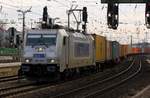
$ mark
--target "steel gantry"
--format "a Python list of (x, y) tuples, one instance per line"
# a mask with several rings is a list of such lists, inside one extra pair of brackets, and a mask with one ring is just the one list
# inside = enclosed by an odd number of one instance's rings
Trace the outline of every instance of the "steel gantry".
[(118, 12), (119, 7), (119, 3), (145, 3), (146, 4), (145, 11), (145, 24), (148, 29), (150, 29), (150, 0), (101, 0), (101, 3), (107, 3), (108, 4), (107, 15), (107, 22), (108, 28), (113, 29), (117, 29), (119, 21), (119, 10)]

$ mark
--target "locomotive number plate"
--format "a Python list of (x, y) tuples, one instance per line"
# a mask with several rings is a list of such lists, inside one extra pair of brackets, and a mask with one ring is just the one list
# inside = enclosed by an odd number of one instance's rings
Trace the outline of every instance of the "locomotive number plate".
[(44, 58), (46, 56), (43, 54), (34, 54), (34, 57), (37, 58)]

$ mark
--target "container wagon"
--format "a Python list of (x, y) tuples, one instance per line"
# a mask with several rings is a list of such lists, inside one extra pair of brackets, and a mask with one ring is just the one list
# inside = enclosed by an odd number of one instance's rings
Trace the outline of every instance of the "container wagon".
[(112, 59), (114, 63), (118, 63), (120, 59), (119, 58), (120, 53), (119, 55), (120, 51), (119, 53), (120, 50), (119, 47), (120, 47), (119, 43), (116, 41), (112, 41)]
[(112, 61), (112, 41), (108, 41), (107, 39), (107, 46), (106, 59), (106, 63), (108, 63)]
[(108, 41), (108, 39), (106, 45), (107, 50), (106, 51), (106, 55), (105, 68), (110, 68), (112, 66), (110, 66), (112, 62), (112, 41)]
[(131, 54), (138, 54), (142, 52), (142, 49), (138, 47), (132, 47), (131, 50)]
[(145, 47), (144, 49), (144, 53), (150, 53), (150, 47)]
[(121, 57), (119, 58), (124, 59), (128, 54), (128, 45), (127, 45), (123, 44), (125, 45), (120, 45), (121, 47), (120, 51)]
[(107, 44), (106, 37), (101, 36), (96, 34), (92, 34), (92, 35), (94, 38), (95, 53), (95, 62), (97, 67), (101, 67), (102, 71), (103, 70), (105, 61), (106, 61), (106, 55), (107, 57), (106, 52), (107, 51), (106, 44)]

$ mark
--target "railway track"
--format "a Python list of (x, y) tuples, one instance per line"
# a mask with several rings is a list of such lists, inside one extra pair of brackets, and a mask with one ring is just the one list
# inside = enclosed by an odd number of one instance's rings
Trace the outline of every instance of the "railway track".
[(15, 75), (13, 76), (1, 77), (0, 79), (0, 83), (6, 82), (13, 81), (24, 78), (22, 77), (18, 77), (18, 75)]
[[(41, 84), (36, 82), (26, 81), (27, 80), (18, 82), (18, 79), (21, 79), (19, 78), (16, 76), (11, 76), (9, 77), (2, 77), (1, 79), (5, 80), (1, 82), (0, 85), (0, 86), (2, 85), (4, 86), (0, 87), (0, 98), (16, 98), (16, 96), (24, 94), (28, 93), (26, 92), (35, 91), (43, 88), (50, 87), (52, 86), (53, 88), (55, 83), (50, 83), (52, 82), (48, 83), (41, 83)], [(20, 78), (22, 79), (23, 77)]]
[(16, 94), (24, 91), (32, 88), (33, 84), (24, 84), (26, 85), (21, 85), (9, 87), (3, 88), (0, 89), (0, 97), (8, 97), (8, 96)]
[(95, 98), (95, 97), (100, 95), (101, 93), (102, 95), (102, 92), (109, 90), (112, 88), (117, 86), (132, 78), (138, 74), (140, 72), (141, 68), (141, 60), (140, 62), (136, 60), (134, 60), (129, 67), (125, 70), (111, 77), (105, 79), (101, 81), (96, 81), (93, 83), (89, 84), (85, 86), (83, 86), (79, 88), (71, 90), (67, 92), (64, 92), (50, 98)]
[[(3, 98), (11, 96), (25, 92), (41, 88), (41, 87), (45, 87), (45, 85), (39, 85), (38, 87), (36, 82), (31, 82), (27, 81), (29, 82), (25, 82), (21, 83), (17, 81), (20, 79), (22, 79), (25, 77), (19, 77), (16, 75), (12, 76), (2, 77), (0, 79), (0, 85), (3, 85), (3, 87), (0, 88), (0, 98)], [(7, 86), (4, 86), (5, 84)]]
[(16, 77), (18, 75), (14, 75), (12, 76), (0, 77), (0, 80), (9, 78)]
[(0, 60), (0, 63), (10, 63), (19, 62), (19, 60)]
[[(63, 83), (62, 83), (63, 82), (59, 83), (56, 85), (50, 83), (48, 84), (38, 85), (35, 83), (24, 84), (20, 84), (12, 86), (5, 87), (0, 89), (0, 97), (3, 98), (9, 97), (13, 98), (11, 97), (16, 98), (16, 97), (18, 98), (17, 96), (28, 95), (28, 91), (29, 92), (31, 91), (32, 93), (38, 91), (40, 91), (40, 89), (44, 88), (44, 89), (48, 87), (50, 89), (52, 89), (47, 91), (49, 91), (49, 94), (53, 88), (54, 89), (59, 89), (60, 86), (60, 88), (65, 87), (69, 84), (67, 82)], [(73, 95), (75, 94), (79, 95), (77, 94), (78, 90), (79, 92), (84, 89), (88, 89), (88, 88), (98, 84), (104, 84), (102, 83), (112, 80), (114, 80), (112, 79), (118, 77), (126, 72), (130, 69), (131, 69), (134, 62), (132, 62), (132, 64), (125, 70), (120, 72), (119, 70), (119, 74), (113, 75), (111, 76), (113, 77), (105, 78), (104, 80), (97, 82), (91, 82), (85, 86), (84, 84), (84, 87), (80, 86), (81, 88), (70, 90), (70, 92), (61, 93), (60, 92), (58, 96), (56, 96), (54, 95), (54, 92), (52, 96), (53, 96), (55, 97), (52, 97), (53, 98), (75, 98), (71, 96), (75, 96)], [(95, 81), (98, 81), (99, 79), (98, 80), (96, 79)], [(26, 97), (24, 98), (28, 98), (30, 97)], [(78, 97), (76, 98), (80, 98), (82, 97)], [(50, 97), (51, 98), (51, 96), (51, 95), (50, 93)], [(90, 94), (89, 92), (88, 94)], [(42, 96), (41, 98), (43, 98)]]
[(29, 83), (22, 85), (14, 86), (3, 88), (0, 89), (0, 98), (4, 98), (11, 97), (21, 94), (31, 91), (37, 90), (43, 88), (44, 88), (51, 85), (52, 84), (45, 84), (37, 85), (37, 83), (33, 82), (35, 83)]

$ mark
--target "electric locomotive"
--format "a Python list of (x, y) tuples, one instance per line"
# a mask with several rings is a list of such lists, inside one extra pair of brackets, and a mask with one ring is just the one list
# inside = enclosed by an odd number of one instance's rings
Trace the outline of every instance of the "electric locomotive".
[(35, 78), (46, 77), (50, 78), (50, 76), (55, 76), (62, 74), (68, 74), (72, 72), (72, 71), (76, 72), (80, 69), (78, 68), (87, 67), (91, 67), (92, 64), (94, 67), (94, 61), (95, 61), (93, 57), (94, 55), (94, 45), (93, 41), (94, 41), (93, 37), (90, 35), (85, 35), (81, 33), (75, 32), (73, 33), (67, 32), (63, 29), (43, 29), (39, 30), (31, 30), (25, 33), (24, 42), (22, 58), (22, 63), (21, 68), (19, 73), (26, 76), (30, 78), (30, 77)]

